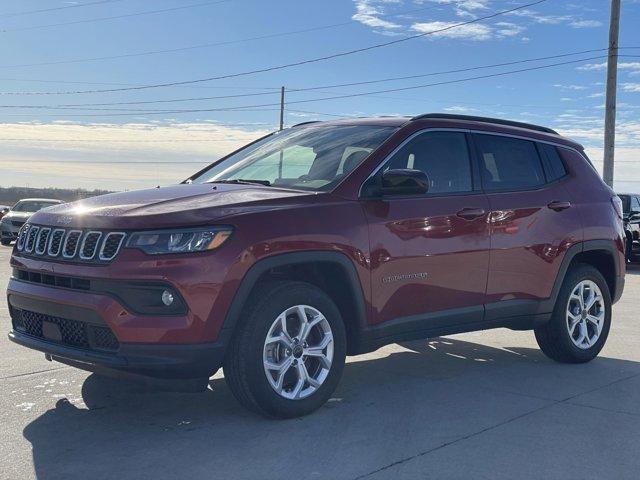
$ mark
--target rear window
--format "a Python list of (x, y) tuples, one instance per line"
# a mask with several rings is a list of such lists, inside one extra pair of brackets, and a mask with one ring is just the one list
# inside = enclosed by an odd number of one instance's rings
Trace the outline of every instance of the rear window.
[(488, 191), (521, 190), (541, 186), (545, 183), (545, 179), (541, 163), (535, 143), (531, 141), (486, 134), (475, 134), (475, 140), (479, 151), (481, 175), (484, 189)]

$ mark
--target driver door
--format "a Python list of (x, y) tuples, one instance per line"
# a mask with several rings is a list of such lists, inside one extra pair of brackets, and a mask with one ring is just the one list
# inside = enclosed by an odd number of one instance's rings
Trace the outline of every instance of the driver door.
[(489, 262), (489, 226), (487, 221), (489, 210), (488, 198), (481, 192), (471, 157), (467, 134), (459, 131), (426, 131), (415, 135), (397, 150), (377, 174), (389, 169), (408, 168), (423, 170), (429, 178), (429, 190), (426, 194), (400, 197), (388, 196), (362, 201), (368, 224), (370, 240), (373, 322), (377, 324), (394, 320), (407, 323), (407, 329), (429, 329), (482, 321)]

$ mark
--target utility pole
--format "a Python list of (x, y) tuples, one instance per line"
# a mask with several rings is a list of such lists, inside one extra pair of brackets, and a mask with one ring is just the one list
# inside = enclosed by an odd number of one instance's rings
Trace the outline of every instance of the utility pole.
[(612, 0), (611, 5), (609, 39), (607, 69), (606, 92), (605, 124), (604, 145), (603, 178), (606, 184), (613, 188), (614, 172), (615, 130), (616, 110), (617, 68), (619, 25), (621, 0)]
[[(280, 110), (280, 117), (279, 130), (282, 131), (284, 127), (284, 113), (285, 91), (285, 87), (283, 86), (281, 87)], [(278, 178), (282, 179), (283, 161), (283, 151), (284, 150), (280, 149), (279, 157), (278, 174)]]
[(280, 109), (280, 119), (279, 130), (283, 130), (284, 126), (284, 113), (285, 93), (285, 88), (283, 85), (281, 88)]

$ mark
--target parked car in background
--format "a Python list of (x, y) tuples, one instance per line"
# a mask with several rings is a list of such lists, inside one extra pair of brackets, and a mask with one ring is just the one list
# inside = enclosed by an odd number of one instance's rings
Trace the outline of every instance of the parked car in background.
[(30, 198), (32, 199), (24, 199), (17, 202), (0, 220), (0, 243), (5, 246), (16, 240), (19, 230), (28, 219), (36, 212), (44, 208), (63, 203), (62, 201), (55, 199)]
[(624, 215), (623, 217), (626, 243), (625, 250), (626, 260), (629, 262), (635, 258), (634, 249), (640, 241), (640, 194), (618, 194), (622, 202)]
[(5, 205), (0, 205), (0, 220), (10, 209), (10, 207)]
[(233, 394), (245, 407), (267, 416), (294, 417), (314, 411), (331, 397), (342, 374), (346, 355), (362, 354), (391, 343), (499, 327), (533, 331), (541, 350), (553, 360), (568, 363), (590, 362), (602, 350), (610, 330), (612, 305), (621, 297), (625, 278), (623, 215), (621, 201), (592, 168), (582, 146), (545, 127), (495, 119), (439, 114), (412, 117), (359, 119), (302, 124), (268, 135), (221, 159), (177, 186), (112, 194), (55, 207), (35, 214), (21, 230), (11, 258), (12, 275), (7, 290), (13, 342), (44, 352), (46, 357), (84, 369), (188, 380), (194, 388), (205, 389), (212, 374), (221, 366)]

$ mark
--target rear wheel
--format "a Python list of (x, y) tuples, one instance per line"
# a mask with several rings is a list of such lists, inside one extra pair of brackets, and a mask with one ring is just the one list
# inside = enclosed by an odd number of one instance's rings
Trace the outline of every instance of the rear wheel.
[(536, 339), (541, 349), (546, 355), (554, 360), (565, 363), (581, 363), (589, 361), (596, 357), (603, 347), (608, 336), (611, 322), (611, 298), (607, 283), (601, 273), (591, 265), (579, 264), (570, 270), (565, 279), (558, 296), (552, 317), (548, 323), (535, 330)]
[(286, 281), (265, 285), (252, 294), (240, 324), (234, 333), (224, 365), (225, 378), (235, 397), (247, 408), (263, 415), (285, 418), (301, 416), (316, 410), (328, 400), (335, 389), (342, 373), (346, 352), (346, 333), (339, 311), (334, 303), (323, 291), (312, 285), (301, 282)]

